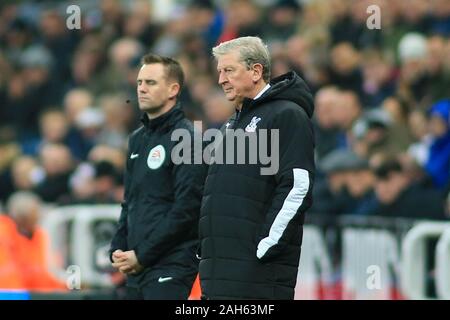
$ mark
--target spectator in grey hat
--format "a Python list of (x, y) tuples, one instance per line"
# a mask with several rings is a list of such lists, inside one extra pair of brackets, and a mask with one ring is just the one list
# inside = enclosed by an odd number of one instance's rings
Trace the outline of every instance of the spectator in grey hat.
[(338, 204), (339, 214), (367, 214), (374, 200), (373, 188), (374, 184), (374, 176), (369, 167), (368, 161), (360, 157), (353, 152), (348, 150), (337, 150), (333, 152), (322, 161), (322, 168), (325, 172), (328, 178), (330, 190), (335, 193), (335, 205)]
[(353, 126), (351, 131), (352, 141), (352, 148), (361, 156), (371, 159), (374, 155), (381, 154), (398, 154), (406, 150), (408, 146), (407, 139), (396, 135), (398, 132), (394, 126), (389, 113), (383, 109), (375, 109), (368, 112), (362, 117), (357, 120)]
[(327, 154), (319, 164), (319, 173), (325, 174), (325, 178), (321, 180), (320, 175), (316, 178), (314, 192), (315, 201), (310, 212), (328, 214), (339, 214), (343, 213), (348, 202), (351, 198), (346, 185), (348, 172), (351, 166), (359, 166), (360, 164), (354, 161), (356, 156), (350, 151), (342, 149), (338, 149)]
[(369, 162), (353, 153), (350, 153), (346, 162), (347, 171), (345, 182), (345, 191), (347, 191), (349, 195), (349, 200), (344, 207), (343, 212), (345, 214), (367, 215), (375, 202), (374, 189), (375, 177), (369, 166)]

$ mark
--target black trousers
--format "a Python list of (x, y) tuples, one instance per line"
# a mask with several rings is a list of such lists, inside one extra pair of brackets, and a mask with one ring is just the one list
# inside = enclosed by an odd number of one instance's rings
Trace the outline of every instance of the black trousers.
[(147, 283), (140, 288), (130, 287), (127, 286), (127, 292), (126, 296), (127, 300), (187, 300), (191, 291), (191, 287), (184, 282), (178, 279), (171, 279), (170, 281), (158, 282), (158, 278)]

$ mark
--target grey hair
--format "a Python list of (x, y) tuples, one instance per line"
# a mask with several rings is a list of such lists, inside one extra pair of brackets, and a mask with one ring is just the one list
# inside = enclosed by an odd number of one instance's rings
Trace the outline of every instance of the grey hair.
[(264, 81), (267, 83), (270, 81), (271, 69), (270, 56), (269, 51), (267, 47), (264, 43), (259, 37), (248, 36), (246, 37), (242, 37), (221, 43), (217, 46), (212, 49), (213, 56), (217, 59), (218, 57), (229, 53), (233, 51), (238, 51), (240, 56), (240, 60), (246, 65), (247, 69), (251, 68), (253, 64), (258, 63), (263, 66), (263, 72), (262, 76)]
[(16, 219), (21, 217), (26, 216), (37, 206), (41, 206), (41, 201), (39, 197), (33, 193), (28, 191), (19, 191), (12, 194), (8, 200), (7, 207), (10, 218)]

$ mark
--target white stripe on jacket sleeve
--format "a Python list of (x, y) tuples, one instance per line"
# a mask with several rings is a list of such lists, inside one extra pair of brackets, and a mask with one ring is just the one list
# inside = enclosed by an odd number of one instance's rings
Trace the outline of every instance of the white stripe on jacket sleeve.
[(303, 169), (293, 168), (293, 174), (294, 180), (293, 187), (286, 198), (271, 227), (269, 232), (269, 236), (260, 241), (257, 248), (257, 256), (260, 260), (264, 256), (269, 249), (278, 243), (289, 223), (294, 217), (300, 207), (301, 206), (308, 191), (310, 183), (309, 178), (308, 171)]

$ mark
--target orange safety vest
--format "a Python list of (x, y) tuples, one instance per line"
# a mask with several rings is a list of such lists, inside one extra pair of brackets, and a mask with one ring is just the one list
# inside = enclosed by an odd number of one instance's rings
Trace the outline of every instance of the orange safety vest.
[[(7, 219), (11, 220), (4, 225), (8, 225), (10, 241), (9, 246), (0, 249), (0, 251), (4, 251), (9, 258), (11, 262), (2, 264), (2, 261), (0, 257), (0, 271), (4, 266), (7, 271), (11, 269), (8, 265), (15, 265), (15, 275), (19, 274), (21, 282), (16, 283), (17, 289), (24, 289), (34, 291), (51, 291), (66, 288), (65, 284), (57, 279), (48, 271), (47, 264), (46, 255), (48, 251), (48, 239), (43, 229), (37, 227), (31, 239), (28, 238), (19, 233), (14, 222), (10, 217), (3, 216), (3, 220)], [(2, 283), (0, 279), (0, 288)], [(0, 219), (0, 225), (2, 224)], [(11, 221), (13, 225), (11, 227)]]
[(15, 257), (17, 238), (17, 230), (14, 221), (6, 215), (0, 214), (0, 289), (24, 289), (24, 282)]

